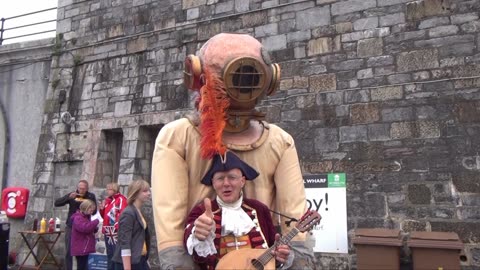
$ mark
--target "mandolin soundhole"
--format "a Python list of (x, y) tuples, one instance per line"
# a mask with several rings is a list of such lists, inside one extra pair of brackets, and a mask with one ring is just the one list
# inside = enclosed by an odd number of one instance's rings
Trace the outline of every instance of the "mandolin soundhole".
[(264, 266), (261, 262), (256, 259), (252, 259), (251, 262), (253, 266), (254, 266), (256, 270), (264, 270)]

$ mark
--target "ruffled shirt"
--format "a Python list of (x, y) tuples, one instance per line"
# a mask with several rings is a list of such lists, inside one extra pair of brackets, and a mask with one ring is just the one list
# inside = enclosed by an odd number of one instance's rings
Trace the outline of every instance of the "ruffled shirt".
[[(216, 201), (217, 199), (218, 204), (222, 211), (221, 235), (224, 236), (231, 234), (238, 237), (248, 234), (256, 225), (241, 206), (243, 202), (243, 195), (241, 195), (239, 199), (232, 203), (227, 203), (223, 201), (217, 196)], [(217, 253), (214, 243), (215, 235), (215, 225), (210, 233), (204, 241), (197, 239), (194, 234), (195, 230), (195, 226), (192, 231), (186, 242), (188, 253), (192, 255), (194, 250), (200, 257), (206, 257)]]

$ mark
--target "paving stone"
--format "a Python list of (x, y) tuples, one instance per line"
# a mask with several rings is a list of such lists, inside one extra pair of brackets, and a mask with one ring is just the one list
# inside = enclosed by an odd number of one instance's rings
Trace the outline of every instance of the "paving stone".
[(298, 30), (306, 30), (325, 25), (329, 25), (331, 21), (330, 16), (330, 12), (329, 7), (322, 7), (318, 8), (312, 8), (305, 10), (297, 12), (296, 16), (297, 20), (296, 21), (296, 25)]
[(453, 35), (457, 34), (459, 30), (457, 26), (453, 25), (450, 25), (446, 26), (440, 26), (429, 29), (429, 31), (428, 32), (430, 37), (439, 37)]
[(327, 37), (328, 38), (320, 38), (312, 40), (309, 41), (307, 46), (308, 52), (307, 50), (307, 55), (310, 56), (315, 55), (328, 53), (332, 52), (333, 48), (332, 45), (332, 39)]
[(334, 74), (322, 74), (320, 75), (314, 75), (309, 78), (310, 91), (315, 92), (332, 91), (336, 90), (336, 75)]
[(234, 1), (235, 3), (235, 11), (238, 12), (244, 12), (249, 10), (249, 1)]
[(381, 110), (381, 116), (383, 121), (387, 122), (391, 122), (404, 121), (413, 120), (414, 118), (413, 108), (411, 107), (399, 107), (395, 108), (385, 108)]
[(322, 151), (320, 152), (327, 151), (333, 151), (337, 150), (339, 146), (338, 139), (338, 129), (334, 128), (321, 128), (315, 130), (315, 137), (314, 144), (315, 150)]
[(450, 20), (452, 24), (462, 24), (466, 22), (477, 20), (479, 17), (477, 13), (469, 13), (465, 14), (457, 14), (450, 16)]
[(432, 18), (421, 21), (418, 27), (419, 29), (423, 29), (435, 27), (444, 25), (448, 25), (449, 23), (450, 22), (448, 17), (436, 17)]
[(461, 30), (467, 33), (471, 33), (480, 32), (480, 21), (472, 21), (461, 25)]
[(356, 20), (353, 24), (353, 29), (357, 31), (361, 30), (365, 30), (370, 29), (377, 28), (379, 24), (379, 21), (378, 17), (367, 17), (369, 18), (364, 18)]
[(358, 125), (354, 126), (350, 126), (340, 127), (339, 132), (340, 136), (339, 137), (339, 141), (342, 143), (355, 142), (364, 141), (368, 141), (367, 130), (367, 126), (363, 125)]
[(344, 1), (336, 3), (331, 4), (331, 11), (332, 15), (340, 15), (364, 10), (375, 7), (376, 5), (376, 1), (374, 0), (347, 0), (349, 1)]
[(182, 8), (185, 9), (194, 8), (192, 7), (202, 6), (206, 4), (206, 0), (182, 0)]
[(286, 35), (278, 35), (274, 36), (271, 36), (263, 38), (262, 43), (264, 47), (270, 51), (285, 49), (287, 48), (286, 43)]
[(406, 11), (407, 19), (410, 20), (415, 21), (426, 17), (445, 14), (448, 14), (450, 9), (450, 0), (423, 0), (421, 1), (414, 1), (406, 3), (407, 13)]
[(360, 58), (368, 57), (382, 55), (383, 53), (383, 40), (380, 38), (375, 38), (371, 39), (367, 39), (358, 41), (357, 49), (357, 53)]
[(278, 24), (274, 23), (270, 24), (264, 25), (263, 26), (255, 27), (255, 37), (259, 38), (262, 37), (274, 35), (277, 35), (278, 33)]
[(394, 14), (389, 14), (385, 16), (380, 17), (380, 26), (384, 27), (385, 26), (390, 26), (405, 23), (405, 14), (403, 13), (396, 13)]
[(350, 117), (353, 125), (354, 124), (361, 124), (372, 123), (376, 122), (380, 120), (379, 107), (377, 103), (373, 103), (369, 104), (352, 104), (350, 108)]
[(412, 71), (416, 70), (436, 68), (439, 66), (438, 59), (438, 51), (433, 49), (434, 50), (421, 50), (402, 53), (398, 56), (397, 63), (399, 72)]

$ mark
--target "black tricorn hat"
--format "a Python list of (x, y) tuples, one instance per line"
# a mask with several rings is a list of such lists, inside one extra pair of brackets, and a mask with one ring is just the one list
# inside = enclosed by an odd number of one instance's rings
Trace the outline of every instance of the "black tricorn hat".
[(219, 154), (215, 155), (212, 162), (211, 168), (207, 171), (206, 175), (202, 178), (201, 183), (211, 186), (212, 184), (212, 179), (215, 173), (224, 171), (228, 171), (236, 168), (237, 169), (241, 170), (242, 173), (246, 180), (253, 180), (260, 174), (256, 170), (243, 161), (237, 156), (233, 152), (227, 151), (223, 156)]

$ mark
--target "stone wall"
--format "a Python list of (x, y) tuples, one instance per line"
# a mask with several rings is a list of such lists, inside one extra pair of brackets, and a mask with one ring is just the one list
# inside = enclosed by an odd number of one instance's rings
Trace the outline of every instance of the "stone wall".
[[(132, 0), (97, 1), (60, 0), (56, 44), (35, 170), (35, 207), (30, 208), (32, 215), (39, 211), (48, 211), (51, 200), (72, 189), (79, 177), (87, 178), (98, 195), (103, 188), (96, 179), (98, 172), (104, 177), (118, 173), (118, 182), (124, 187), (135, 177), (149, 178), (149, 153), (153, 134), (163, 125), (189, 111), (190, 98), (182, 83), (183, 60), (187, 54), (195, 53), (208, 38), (220, 32), (239, 32), (254, 35), (271, 51), (272, 58), (282, 66), (281, 86), (276, 95), (262, 102), (261, 107), (267, 114), (269, 120), (282, 126), (295, 138), (304, 175), (334, 171), (347, 173), (348, 226), (350, 237), (356, 228), (374, 227), (399, 228), (406, 234), (415, 230), (456, 231), (465, 244), (464, 269), (480, 267), (479, 203), (480, 199), (480, 158), (478, 154), (480, 125), (480, 50), (480, 0), (391, 0), (241, 1), (193, 0), (173, 1)], [(117, 164), (100, 168), (105, 134), (122, 132), (120, 157)], [(349, 269), (355, 266), (355, 248), (350, 244), (350, 254), (317, 254), (319, 266), (328, 269)], [(67, 171), (72, 165), (83, 164), (70, 178), (58, 178), (56, 171)], [(76, 118), (70, 125), (59, 121), (59, 108)], [(402, 260), (408, 265), (409, 259), (407, 249)]]
[[(0, 46), (0, 177), (2, 190), (7, 187), (24, 187), (31, 190), (34, 175), (35, 157), (42, 125), (42, 119), (46, 94), (50, 71), (52, 39), (45, 39), (34, 41)], [(24, 219), (9, 219), (10, 225), (10, 251), (21, 247), (17, 232), (24, 229)]]

